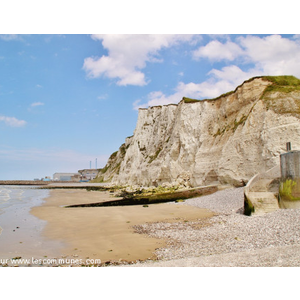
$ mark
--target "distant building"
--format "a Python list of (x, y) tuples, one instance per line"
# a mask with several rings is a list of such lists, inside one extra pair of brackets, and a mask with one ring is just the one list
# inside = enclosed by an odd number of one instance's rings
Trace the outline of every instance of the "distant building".
[(80, 180), (81, 175), (78, 173), (55, 173), (53, 176), (53, 180), (56, 181), (72, 181), (79, 182)]
[(84, 169), (82, 170), (78, 170), (78, 172), (81, 176), (81, 180), (93, 180), (97, 175), (99, 171), (99, 169)]

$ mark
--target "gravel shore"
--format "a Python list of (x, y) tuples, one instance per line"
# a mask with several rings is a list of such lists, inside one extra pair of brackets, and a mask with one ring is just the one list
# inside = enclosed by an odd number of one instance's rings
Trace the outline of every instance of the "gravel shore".
[(142, 262), (131, 266), (190, 266), (232, 266), (236, 267), (243, 266), (253, 267), (286, 266), (300, 266), (300, 210), (292, 209), (280, 210), (260, 216), (246, 216), (242, 214), (244, 197), (243, 188), (221, 190), (211, 195), (190, 199), (183, 203), (171, 205), (190, 205), (210, 209), (216, 213), (215, 217), (189, 222), (167, 223), (159, 222), (140, 225), (134, 227), (137, 232), (147, 234), (152, 237), (161, 238), (167, 240), (167, 246), (156, 251), (159, 261)]

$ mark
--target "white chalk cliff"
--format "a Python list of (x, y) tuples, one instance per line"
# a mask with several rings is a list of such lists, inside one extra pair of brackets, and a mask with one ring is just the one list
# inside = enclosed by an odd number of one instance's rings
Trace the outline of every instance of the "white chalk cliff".
[(183, 98), (178, 105), (174, 104), (140, 109), (134, 135), (128, 138), (118, 151), (111, 155), (106, 166), (98, 176), (98, 180), (111, 182), (120, 185), (128, 185), (157, 186), (165, 183), (175, 185), (198, 186), (216, 183), (225, 184), (231, 184), (237, 186), (244, 185), (256, 173), (266, 171), (279, 163), (279, 154), (285, 152), (286, 142), (291, 142), (293, 149), (300, 149), (300, 80), (291, 76), (281, 76), (273, 77), (265, 76), (253, 78), (245, 82), (234, 91), (223, 95), (215, 99), (198, 101), (191, 99)]

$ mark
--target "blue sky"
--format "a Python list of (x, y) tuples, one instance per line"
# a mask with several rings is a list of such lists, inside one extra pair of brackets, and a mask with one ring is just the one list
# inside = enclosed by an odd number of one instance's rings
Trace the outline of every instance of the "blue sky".
[(234, 88), (250, 77), (261, 75), (293, 75), (300, 78), (300, 37), (296, 35), (205, 35), (186, 34), (150, 35), (145, 34), (121, 35), (112, 34), (100, 35), (72, 34), (28, 34), (20, 35), (0, 35), (0, 180), (9, 179), (30, 179), (51, 176), (56, 172), (77, 172), (78, 169), (89, 168), (91, 160), (93, 168), (97, 157), (99, 167), (103, 167), (111, 153), (117, 150), (127, 136), (132, 136), (137, 120), (138, 108), (179, 102), (183, 96), (201, 99), (215, 97)]

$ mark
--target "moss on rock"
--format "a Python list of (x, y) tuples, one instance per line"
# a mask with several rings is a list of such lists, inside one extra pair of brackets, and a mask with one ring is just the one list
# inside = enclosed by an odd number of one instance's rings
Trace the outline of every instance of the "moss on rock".
[(295, 180), (291, 179), (287, 179), (281, 183), (280, 186), (279, 192), (280, 196), (280, 199), (283, 201), (300, 201), (300, 179)]

